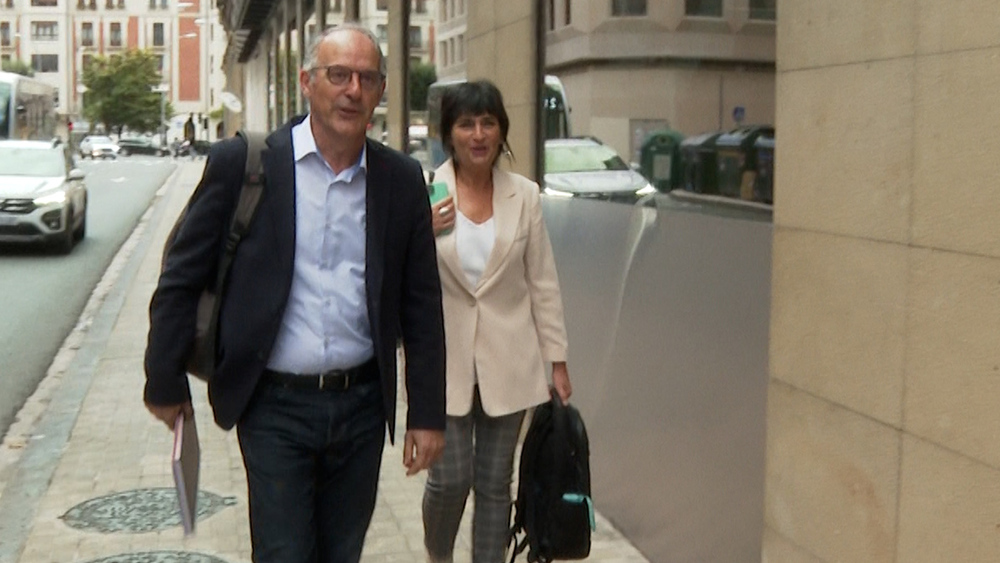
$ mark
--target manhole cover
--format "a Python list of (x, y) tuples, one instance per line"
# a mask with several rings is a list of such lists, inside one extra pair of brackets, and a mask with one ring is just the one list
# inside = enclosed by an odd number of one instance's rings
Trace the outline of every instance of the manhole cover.
[(225, 561), (208, 555), (188, 552), (170, 551), (156, 551), (139, 553), (123, 554), (112, 556), (90, 561), (87, 563), (226, 563)]
[[(181, 525), (179, 507), (175, 488), (152, 488), (125, 491), (91, 499), (73, 507), (61, 517), (66, 524), (77, 529), (108, 533), (124, 532), (129, 533), (143, 533), (161, 530)], [(226, 507), (237, 504), (235, 497), (224, 497), (204, 491), (198, 491), (198, 520), (211, 516)], [(204, 561), (201, 559), (151, 559), (148, 561)], [(145, 559), (125, 559), (121, 561), (130, 561), (145, 562)]]

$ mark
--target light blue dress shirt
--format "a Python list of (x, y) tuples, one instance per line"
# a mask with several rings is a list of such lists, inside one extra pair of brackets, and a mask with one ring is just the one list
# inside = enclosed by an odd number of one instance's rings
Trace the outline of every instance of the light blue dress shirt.
[(314, 374), (333, 369), (343, 369), (360, 365), (374, 356), (365, 286), (367, 148), (362, 149), (359, 161), (337, 175), (318, 151), (310, 126), (311, 115), (291, 130), (295, 167), (295, 248), (293, 280), (287, 306), (268, 365), (273, 370), (293, 373)]

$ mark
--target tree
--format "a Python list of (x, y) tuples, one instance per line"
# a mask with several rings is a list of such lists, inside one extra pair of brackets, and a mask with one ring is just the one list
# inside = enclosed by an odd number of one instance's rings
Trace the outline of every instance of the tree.
[(422, 111), (427, 109), (427, 94), (429, 86), (437, 80), (436, 71), (434, 65), (422, 63), (410, 64), (408, 80), (409, 92), (409, 110)]
[(5, 60), (2, 62), (2, 71), (19, 74), (25, 76), (31, 77), (35, 74), (33, 68), (27, 63), (19, 59)]
[[(84, 114), (92, 123), (103, 123), (106, 130), (121, 134), (123, 128), (145, 132), (158, 130), (161, 123), (161, 93), (155, 90), (162, 80), (155, 56), (149, 51), (132, 49), (120, 54), (108, 56), (94, 56), (83, 72), (83, 83), (87, 89), (84, 98)], [(173, 113), (172, 105), (167, 101), (165, 115), (169, 118)]]

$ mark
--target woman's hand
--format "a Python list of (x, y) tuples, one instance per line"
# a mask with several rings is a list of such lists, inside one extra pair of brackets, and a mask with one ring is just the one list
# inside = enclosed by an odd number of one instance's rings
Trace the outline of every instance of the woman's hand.
[(569, 378), (566, 362), (553, 362), (552, 369), (552, 376), (553, 386), (564, 405), (568, 404), (570, 396), (572, 393), (572, 387)]
[(454, 226), (455, 222), (455, 210), (453, 196), (448, 196), (432, 206), (432, 227), (435, 236), (438, 236)]

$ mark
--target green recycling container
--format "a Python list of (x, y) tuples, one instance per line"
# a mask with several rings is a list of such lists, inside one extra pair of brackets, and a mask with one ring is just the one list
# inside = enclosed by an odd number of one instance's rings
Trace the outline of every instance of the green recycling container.
[(680, 145), (684, 138), (683, 134), (675, 130), (665, 129), (651, 133), (643, 143), (640, 150), (640, 173), (660, 192), (667, 192), (681, 185), (681, 177)]

